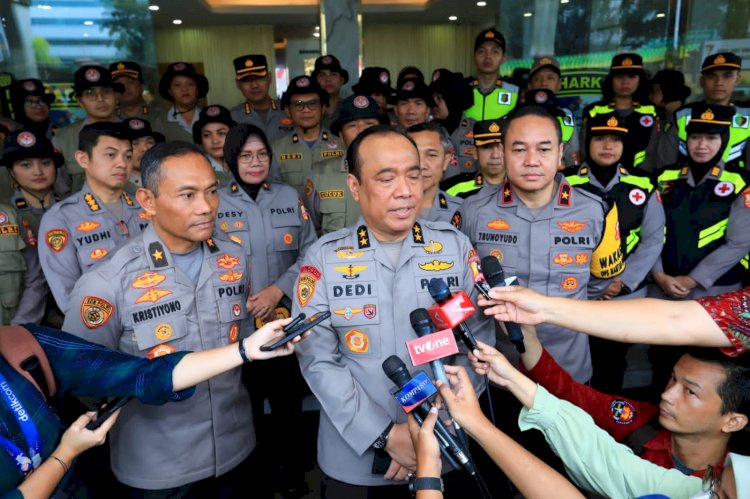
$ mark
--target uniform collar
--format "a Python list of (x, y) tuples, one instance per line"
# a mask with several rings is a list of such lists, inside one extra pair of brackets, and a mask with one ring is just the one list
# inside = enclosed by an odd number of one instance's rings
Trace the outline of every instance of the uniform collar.
[[(253, 113), (253, 109), (254, 109), (250, 103), (246, 101), (244, 104), (244, 111), (246, 115), (249, 115)], [(279, 109), (279, 107), (277, 103), (274, 99), (271, 99), (271, 104), (268, 110), (267, 111), (271, 110), (275, 111)]]
[[(385, 266), (395, 271), (390, 261), (386, 255), (385, 251), (378, 251), (381, 245), (379, 241), (371, 234), (362, 216), (360, 216), (356, 225), (353, 235), (355, 242), (353, 246), (359, 251), (364, 251), (373, 250), (375, 259)], [(414, 248), (424, 246), (425, 240), (423, 225), (423, 220), (417, 220), (413, 226), (410, 232), (406, 237), (402, 246), (399, 262), (399, 267), (411, 258), (415, 253)]]
[(448, 210), (449, 208), (448, 197), (446, 193), (442, 190), (438, 190), (433, 203), (433, 210)]
[[(560, 172), (555, 174), (554, 181), (558, 184), (557, 189), (550, 204), (554, 205), (555, 208), (566, 208), (574, 206), (573, 197), (573, 188)], [(524, 205), (517, 198), (513, 190), (513, 187), (509, 180), (506, 177), (498, 194), (498, 206), (515, 206)]]
[[(708, 180), (714, 180), (719, 179), (724, 171), (726, 165), (722, 159), (717, 164), (710, 169), (704, 177), (704, 179)], [(680, 179), (688, 180), (692, 179), (692, 181), (696, 184), (700, 183), (703, 179), (694, 179), (691, 174), (690, 167), (686, 164), (681, 167), (679, 174)]]
[[(80, 192), (82, 199), (87, 206), (90, 213), (106, 212), (106, 210), (96, 196), (91, 190), (87, 182), (85, 182)], [(125, 208), (140, 209), (140, 207), (135, 199), (123, 190), (119, 199), (123, 200)]]

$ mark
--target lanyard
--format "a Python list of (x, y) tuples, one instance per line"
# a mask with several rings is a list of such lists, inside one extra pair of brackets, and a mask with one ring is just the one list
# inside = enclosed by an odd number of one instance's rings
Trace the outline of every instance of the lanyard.
[(6, 379), (0, 372), (0, 397), (14, 414), (24, 436), (26, 442), (29, 447), (28, 455), (10, 440), (0, 435), (0, 446), (9, 454), (16, 464), (23, 475), (26, 475), (38, 467), (41, 463), (41, 443), (39, 433), (29, 414), (25, 409), (21, 402), (16, 396)]

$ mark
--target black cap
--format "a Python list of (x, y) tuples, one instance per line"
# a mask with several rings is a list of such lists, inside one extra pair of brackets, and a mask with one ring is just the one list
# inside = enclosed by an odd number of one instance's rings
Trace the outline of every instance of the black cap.
[(233, 61), (237, 81), (241, 80), (247, 77), (264, 77), (268, 75), (268, 69), (267, 60), (264, 55), (256, 54), (248, 54), (235, 58)]
[(230, 110), (220, 105), (211, 105), (201, 109), (199, 119), (192, 126), (193, 139), (196, 144), (200, 144), (202, 142), (201, 137), (202, 128), (209, 123), (219, 123), (224, 124), (230, 128), (236, 125), (236, 122), (232, 119)]
[(498, 31), (493, 28), (491, 28), (483, 31), (478, 34), (475, 40), (474, 45), (474, 53), (485, 42), (494, 42), (498, 44), (505, 53), (506, 44), (504, 36)]
[(363, 69), (359, 82), (352, 86), (352, 91), (357, 94), (364, 95), (371, 95), (375, 93), (379, 93), (388, 96), (394, 92), (391, 86), (390, 72), (385, 67), (367, 67)]
[(51, 105), (56, 99), (55, 94), (47, 92), (42, 82), (37, 79), (14, 80), (10, 86), (10, 95), (11, 101), (22, 105), (23, 102), (27, 96), (40, 96), (43, 102), (47, 103), (47, 105)]
[(428, 107), (432, 107), (435, 105), (432, 93), (427, 85), (421, 79), (406, 79), (402, 82), (401, 86), (396, 89), (395, 96), (395, 101), (416, 98), (420, 98), (424, 100)]
[(667, 103), (676, 101), (680, 101), (684, 103), (691, 94), (691, 89), (685, 85), (684, 75), (680, 71), (672, 69), (665, 69), (657, 72), (651, 80), (651, 84), (658, 84), (662, 93), (664, 102)]
[(610, 70), (609, 74), (613, 76), (631, 74), (644, 74), (642, 57), (640, 55), (633, 53), (622, 53), (614, 56), (611, 62)]
[(179, 76), (183, 76), (191, 78), (195, 81), (198, 88), (198, 99), (205, 97), (209, 89), (209, 83), (207, 78), (198, 72), (192, 64), (184, 62), (175, 62), (170, 65), (160, 80), (159, 85), (159, 94), (165, 99), (171, 102), (175, 101), (168, 92), (174, 77)]
[(741, 70), (741, 58), (732, 52), (720, 52), (722, 53), (713, 54), (706, 57), (702, 64), (701, 73), (704, 74), (711, 71), (719, 69), (737, 70)]
[(10, 133), (5, 139), (3, 156), (0, 160), (0, 164), (11, 168), (14, 162), (22, 159), (33, 158), (52, 158), (58, 168), (64, 161), (62, 154), (56, 151), (51, 141), (44, 135), (39, 135), (30, 130), (20, 130), (15, 132)]
[(478, 147), (494, 143), (501, 143), (502, 136), (500, 123), (499, 120), (485, 120), (483, 121), (477, 121), (473, 127), (473, 133), (474, 145)]
[(121, 76), (126, 76), (137, 80), (142, 83), (144, 82), (143, 75), (143, 71), (141, 66), (135, 62), (131, 61), (117, 61), (108, 66), (113, 80)]
[(315, 78), (303, 75), (292, 79), (287, 89), (282, 96), (281, 103), (282, 107), (285, 107), (289, 105), (292, 96), (296, 95), (314, 93), (318, 94), (323, 105), (328, 105), (329, 100), (328, 93), (322, 89), (315, 79)]
[(345, 85), (349, 79), (348, 71), (342, 68), (339, 60), (334, 55), (326, 55), (318, 57), (315, 61), (312, 77), (316, 78), (318, 73), (322, 70), (328, 70), (339, 74), (343, 77)]
[(132, 141), (136, 140), (143, 137), (153, 137), (157, 143), (164, 142), (165, 140), (165, 136), (159, 132), (153, 131), (150, 122), (147, 120), (139, 118), (131, 118), (124, 121), (123, 124), (128, 130)]
[(628, 135), (628, 130), (622, 121), (617, 112), (612, 112), (610, 113), (598, 114), (592, 117), (588, 117), (585, 124), (586, 132), (586, 136), (589, 137), (600, 135), (614, 135), (624, 137)]
[(114, 82), (108, 69), (97, 65), (84, 65), (75, 71), (74, 76), (74, 87), (73, 94), (79, 96), (87, 89), (95, 87), (107, 87), (112, 88), (117, 92), (124, 92), (124, 86)]
[(555, 93), (548, 89), (542, 88), (543, 89), (530, 90), (525, 93), (523, 105), (536, 105), (545, 108), (556, 107), (556, 98)]
[(722, 134), (728, 131), (736, 111), (734, 107), (712, 104), (703, 101), (690, 104), (691, 112), (691, 118), (686, 127), (687, 134), (696, 133), (701, 133)]
[(533, 59), (532, 67), (529, 72), (529, 78), (531, 78), (536, 72), (546, 68), (554, 71), (559, 76), (561, 76), (560, 64), (554, 56), (548, 55), (544, 55), (542, 56), (538, 56)]
[(444, 68), (440, 68), (433, 71), (432, 76), (432, 80), (429, 86), (430, 93), (437, 93), (441, 95), (448, 105), (449, 110), (452, 110), (454, 102), (458, 109), (464, 111), (472, 106), (474, 101), (473, 92), (468, 82), (464, 77), (462, 73), (453, 72)]
[(339, 110), (338, 119), (332, 123), (330, 128), (331, 132), (337, 135), (339, 134), (344, 124), (359, 119), (377, 118), (381, 124), (388, 124), (388, 117), (382, 114), (378, 105), (375, 100), (367, 96), (354, 94), (348, 97), (342, 101)]

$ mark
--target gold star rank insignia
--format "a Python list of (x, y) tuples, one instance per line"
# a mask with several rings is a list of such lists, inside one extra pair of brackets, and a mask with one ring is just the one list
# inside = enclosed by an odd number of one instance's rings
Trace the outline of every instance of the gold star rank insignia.
[(365, 225), (363, 225), (358, 228), (357, 233), (359, 237), (358, 243), (359, 245), (359, 249), (370, 248), (369, 238), (369, 234), (367, 229)]
[(444, 208), (447, 208), (447, 200), (445, 196), (446, 195), (440, 194), (439, 195), (439, 205)]
[(412, 230), (413, 234), (413, 239), (415, 243), (422, 243), (425, 241), (424, 240), (421, 227), (419, 223), (415, 223)]
[(502, 203), (505, 204), (511, 203), (513, 201), (512, 192), (510, 185), (510, 183), (506, 180), (503, 186), (502, 197)]
[(570, 202), (571, 190), (571, 186), (567, 183), (563, 183), (560, 188), (560, 192), (558, 200), (558, 205), (563, 206), (569, 206)]
[(148, 251), (152, 259), (152, 264), (155, 268), (166, 267), (168, 263), (164, 255), (164, 250), (160, 242), (153, 242), (149, 244)]

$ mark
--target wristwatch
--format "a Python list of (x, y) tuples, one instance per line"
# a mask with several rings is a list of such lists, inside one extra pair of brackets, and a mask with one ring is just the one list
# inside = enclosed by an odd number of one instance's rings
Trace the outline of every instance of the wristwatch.
[(418, 490), (432, 490), (444, 492), (444, 486), (442, 478), (438, 477), (421, 477), (409, 476), (409, 490), (412, 495), (415, 495)]
[(393, 426), (393, 422), (390, 422), (383, 432), (379, 436), (376, 440), (371, 446), (375, 449), (384, 449), (386, 445), (388, 440), (389, 434)]

